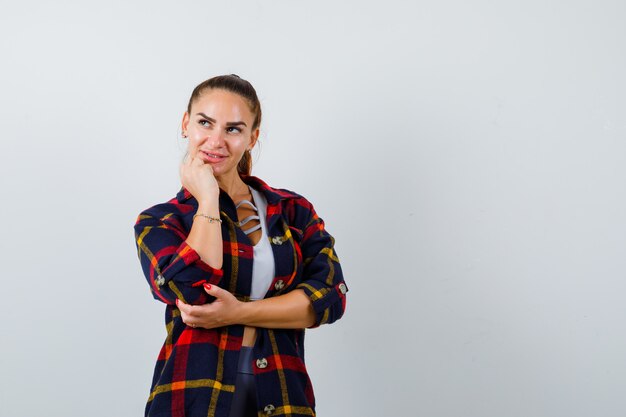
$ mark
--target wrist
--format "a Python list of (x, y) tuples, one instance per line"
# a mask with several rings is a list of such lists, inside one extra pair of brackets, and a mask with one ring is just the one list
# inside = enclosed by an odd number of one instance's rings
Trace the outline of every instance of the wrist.
[(199, 203), (197, 213), (202, 213), (210, 215), (215, 217), (219, 217), (219, 204), (217, 200), (212, 201), (208, 200), (204, 200), (200, 202)]
[(237, 324), (246, 325), (250, 325), (250, 318), (254, 316), (253, 310), (256, 304), (252, 301), (244, 302), (239, 300), (238, 317)]
[(212, 216), (202, 212), (198, 211), (197, 213), (193, 215), (193, 220), (195, 220), (197, 216), (198, 217), (202, 217), (207, 219), (209, 223), (214, 223), (221, 224), (222, 220), (218, 217), (216, 216)]

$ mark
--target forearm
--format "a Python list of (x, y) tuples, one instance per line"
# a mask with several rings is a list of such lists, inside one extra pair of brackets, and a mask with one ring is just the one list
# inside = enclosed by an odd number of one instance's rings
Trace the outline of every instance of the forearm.
[(309, 298), (303, 290), (297, 289), (285, 294), (260, 300), (243, 303), (241, 306), (239, 324), (243, 324), (248, 326), (270, 328), (285, 328), (289, 329), (302, 328), (306, 328), (312, 326), (315, 321), (315, 314)]
[[(211, 222), (206, 218), (202, 216), (195, 216), (192, 227), (186, 240), (187, 244), (193, 248), (200, 256), (203, 261), (212, 267), (218, 269), (222, 269), (223, 257), (223, 246), (220, 222)], [(199, 203), (197, 213), (202, 213), (215, 218), (219, 218), (219, 204), (217, 198), (213, 201)]]

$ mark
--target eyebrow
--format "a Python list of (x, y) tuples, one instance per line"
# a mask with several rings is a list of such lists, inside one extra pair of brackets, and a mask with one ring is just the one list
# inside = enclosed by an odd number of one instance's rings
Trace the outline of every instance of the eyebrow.
[[(235, 122), (227, 122), (226, 125), (229, 126), (235, 126), (242, 125), (247, 127), (246, 123), (242, 121), (237, 121)], [(215, 124), (216, 120), (208, 116), (203, 113), (197, 113), (198, 116), (201, 116), (206, 119)]]

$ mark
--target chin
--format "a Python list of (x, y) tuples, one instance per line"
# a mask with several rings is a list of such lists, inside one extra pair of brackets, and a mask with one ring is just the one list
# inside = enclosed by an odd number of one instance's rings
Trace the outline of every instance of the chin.
[(213, 173), (215, 177), (219, 177), (230, 174), (230, 173), (235, 172), (236, 174), (236, 167), (228, 167), (230, 168), (224, 167), (217, 167), (213, 166)]

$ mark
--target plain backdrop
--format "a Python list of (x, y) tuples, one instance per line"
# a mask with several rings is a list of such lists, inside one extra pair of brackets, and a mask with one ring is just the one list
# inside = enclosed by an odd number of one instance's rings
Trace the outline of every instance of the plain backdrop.
[(346, 315), (337, 323), (307, 332), (307, 360), (321, 416), (535, 417), (622, 416), (626, 413), (625, 267), (626, 231), (626, 4), (621, 0), (583, 0), (247, 1), (32, 1), (2, 2), (0, 14), (0, 179), (2, 187), (0, 395), (0, 417), (129, 417), (142, 415), (156, 358), (165, 336), (163, 303), (153, 300), (138, 261), (132, 227), (140, 210), (173, 197), (179, 188), (178, 165), (187, 144), (180, 139), (180, 122), (192, 88), (217, 74), (236, 73), (256, 86), (265, 115), (252, 172), (274, 186), (295, 190), (312, 201), (334, 238), (349, 289)]

